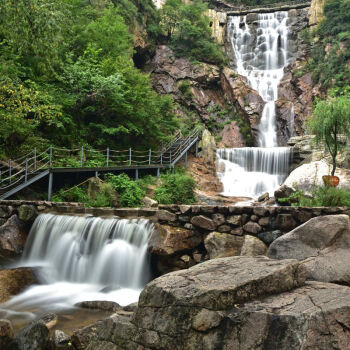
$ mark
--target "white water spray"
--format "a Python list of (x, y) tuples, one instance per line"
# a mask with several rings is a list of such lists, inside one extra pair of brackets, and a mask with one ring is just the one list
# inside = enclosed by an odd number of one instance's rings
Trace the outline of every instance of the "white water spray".
[(267, 14), (258, 14), (257, 29), (248, 25), (246, 16), (229, 17), (228, 34), (231, 40), (237, 72), (247, 78), (249, 85), (259, 93), (265, 103), (259, 127), (258, 148), (243, 148), (218, 150), (217, 155), (219, 162), (219, 177), (223, 184), (224, 189), (223, 194), (233, 196), (242, 196), (255, 197), (264, 192), (272, 193), (280, 185), (287, 175), (289, 165), (290, 151), (288, 147), (278, 147), (276, 124), (275, 102), (278, 98), (278, 87), (283, 75), (284, 67), (288, 65), (291, 59), (288, 49), (288, 12), (276, 12)]
[(147, 244), (149, 236), (153, 229), (153, 225), (147, 220), (129, 220), (105, 219), (90, 217), (58, 216), (45, 213), (37, 218), (30, 232), (20, 266), (40, 266), (44, 284), (31, 287), (21, 294), (13, 298), (0, 306), (0, 316), (7, 318), (35, 318), (38, 313), (72, 308), (77, 302), (96, 300), (107, 300), (114, 301), (123, 306), (137, 301), (141, 291), (150, 278), (150, 269), (147, 256)]

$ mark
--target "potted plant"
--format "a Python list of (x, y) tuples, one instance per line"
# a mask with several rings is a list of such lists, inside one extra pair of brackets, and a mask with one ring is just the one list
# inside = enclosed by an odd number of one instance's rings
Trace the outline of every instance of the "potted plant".
[(312, 117), (307, 122), (307, 126), (310, 132), (315, 135), (315, 140), (316, 144), (324, 144), (326, 150), (330, 153), (332, 160), (332, 166), (331, 175), (328, 174), (323, 176), (323, 180), (326, 186), (337, 186), (339, 183), (339, 178), (335, 174), (337, 163), (337, 156), (340, 150), (344, 149), (350, 136), (350, 98), (341, 96), (343, 97), (331, 98), (326, 100), (318, 101), (315, 108)]

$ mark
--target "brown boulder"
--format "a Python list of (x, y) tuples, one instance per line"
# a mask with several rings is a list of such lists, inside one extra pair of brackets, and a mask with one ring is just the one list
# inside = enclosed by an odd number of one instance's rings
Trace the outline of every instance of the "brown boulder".
[(199, 227), (203, 229), (211, 231), (215, 230), (217, 226), (214, 222), (214, 221), (204, 216), (200, 215), (201, 216), (196, 216), (191, 219), (191, 223), (195, 226)]
[(225, 124), (224, 128), (220, 134), (221, 138), (221, 140), (219, 144), (218, 145), (219, 148), (226, 148), (245, 147), (246, 143), (241, 133), (240, 128), (237, 122), (235, 121), (234, 121), (229, 124)]
[(164, 256), (176, 254), (188, 250), (193, 249), (199, 245), (202, 241), (201, 234), (194, 230), (189, 230), (184, 228), (180, 228), (166, 225), (160, 225), (158, 224), (151, 235), (148, 245), (148, 249), (151, 254)]
[(11, 322), (9, 320), (1, 319), (0, 320), (0, 349), (8, 349), (11, 342), (14, 336), (14, 334)]
[(21, 221), (19, 219), (17, 215), (14, 215), (9, 218), (5, 224), (0, 227), (0, 259), (8, 260), (12, 260), (18, 257), (22, 254), (27, 237), (27, 230), (25, 224)]
[(240, 255), (243, 243), (244, 243), (244, 237), (240, 236), (233, 235), (225, 233), (216, 232), (212, 232), (204, 239), (204, 244), (207, 251), (210, 259), (232, 256), (236, 256)]

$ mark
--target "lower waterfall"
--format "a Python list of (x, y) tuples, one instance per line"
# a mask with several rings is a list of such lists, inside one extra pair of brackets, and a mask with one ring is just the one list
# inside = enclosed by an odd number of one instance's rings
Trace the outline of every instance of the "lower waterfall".
[(83, 217), (45, 214), (41, 214), (36, 220), (33, 225), (28, 237), (20, 266), (39, 267), (42, 285), (33, 286), (0, 306), (0, 318), (14, 318), (18, 317), (30, 319), (43, 312), (60, 310), (73, 307), (77, 302), (86, 301), (105, 300), (114, 301), (123, 306), (138, 301), (139, 294), (151, 277), (147, 251), (148, 239), (153, 229), (153, 225), (147, 220), (105, 219), (94, 217)]

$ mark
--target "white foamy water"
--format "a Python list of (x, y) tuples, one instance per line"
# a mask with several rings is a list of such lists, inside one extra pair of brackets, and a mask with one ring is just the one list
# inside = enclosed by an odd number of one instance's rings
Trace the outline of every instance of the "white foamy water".
[(46, 311), (57, 311), (71, 308), (77, 303), (82, 301), (103, 300), (115, 301), (123, 306), (137, 301), (141, 290), (150, 279), (150, 270), (147, 253), (147, 244), (149, 236), (153, 229), (153, 225), (147, 220), (129, 220), (105, 219), (90, 217), (58, 216), (45, 213), (37, 218), (30, 232), (20, 266), (26, 266), (41, 267), (40, 273), (43, 284), (31, 287), (0, 306), (0, 318), (18, 319), (23, 318), (31, 319)]
[(247, 78), (249, 85), (259, 93), (265, 103), (259, 126), (258, 147), (250, 148), (218, 150), (217, 155), (220, 170), (218, 174), (223, 184), (224, 190), (223, 194), (233, 196), (242, 196), (255, 197), (264, 192), (272, 194), (287, 176), (290, 156), (290, 149), (286, 147), (278, 147), (276, 124), (275, 102), (278, 98), (278, 87), (283, 75), (283, 70), (290, 62), (291, 56), (288, 50), (288, 12), (277, 12), (268, 14), (258, 14), (257, 28), (248, 25), (246, 16), (239, 16), (229, 17), (228, 34), (231, 40), (237, 72)]

